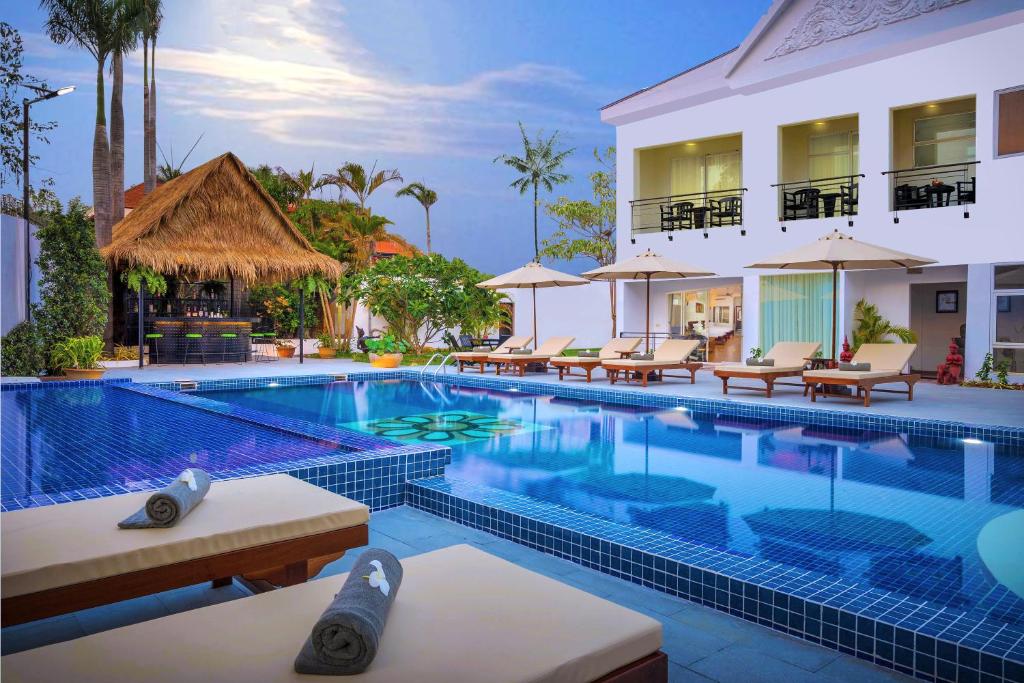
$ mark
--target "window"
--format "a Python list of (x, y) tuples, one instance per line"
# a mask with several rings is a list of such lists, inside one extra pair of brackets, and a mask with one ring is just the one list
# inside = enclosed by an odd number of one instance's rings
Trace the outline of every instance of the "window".
[(1011, 373), (1024, 373), (1024, 263), (995, 266), (994, 317), (994, 335), (992, 347), (995, 364), (1007, 362)]
[(822, 354), (827, 357), (831, 351), (832, 284), (831, 273), (814, 273), (771, 276), (762, 276), (760, 280), (760, 343), (763, 350), (768, 351), (777, 341), (791, 341), (820, 342)]
[(915, 168), (934, 165), (958, 163), (976, 159), (975, 144), (975, 112), (965, 112), (918, 119), (914, 123), (914, 160)]
[(1024, 154), (1024, 86), (1019, 86), (995, 92), (996, 157)]
[(852, 175), (858, 174), (859, 158), (859, 133), (852, 131), (847, 131), (831, 134), (811, 136), (809, 142), (809, 176), (810, 180)]
[(671, 194), (677, 195), (735, 189), (741, 187), (741, 155), (739, 151), (674, 158), (671, 162)]

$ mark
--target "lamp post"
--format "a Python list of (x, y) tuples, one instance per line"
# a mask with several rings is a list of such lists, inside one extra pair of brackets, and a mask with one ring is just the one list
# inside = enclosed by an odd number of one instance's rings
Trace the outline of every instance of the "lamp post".
[(26, 322), (31, 322), (31, 286), (32, 282), (30, 204), (30, 185), (29, 181), (30, 163), (29, 145), (30, 141), (30, 105), (70, 93), (75, 90), (75, 86), (66, 86), (57, 90), (53, 90), (29, 85), (24, 86), (28, 88), (42, 94), (34, 99), (23, 98), (23, 158), (22, 162), (23, 182), (23, 216), (25, 223), (25, 307)]

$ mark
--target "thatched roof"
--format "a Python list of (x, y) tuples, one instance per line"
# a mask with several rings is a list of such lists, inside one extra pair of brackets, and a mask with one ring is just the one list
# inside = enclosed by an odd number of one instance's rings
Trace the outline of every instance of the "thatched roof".
[(342, 268), (338, 262), (316, 251), (237, 157), (228, 152), (158, 187), (134, 210), (114, 226), (112, 243), (100, 251), (105, 258), (117, 267), (147, 266), (161, 273), (186, 275), (201, 279), (234, 278), (245, 282), (286, 280), (310, 274), (321, 274), (333, 278), (341, 276)]

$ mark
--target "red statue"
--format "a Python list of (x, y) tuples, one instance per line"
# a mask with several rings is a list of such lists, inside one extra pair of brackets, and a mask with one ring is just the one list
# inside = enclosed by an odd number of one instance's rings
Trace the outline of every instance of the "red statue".
[(946, 356), (945, 363), (938, 365), (937, 370), (937, 384), (958, 384), (961, 379), (964, 359), (963, 355), (959, 353), (959, 345), (954, 341), (949, 344), (949, 354)]
[(850, 345), (847, 337), (844, 335), (844, 341), (842, 345), (842, 351), (840, 354), (840, 361), (845, 362), (849, 362), (853, 359), (853, 354), (850, 350)]

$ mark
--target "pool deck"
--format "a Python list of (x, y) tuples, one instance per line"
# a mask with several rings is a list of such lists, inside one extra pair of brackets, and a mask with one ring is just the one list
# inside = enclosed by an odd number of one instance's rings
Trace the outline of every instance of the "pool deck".
[[(899, 417), (956, 421), (974, 425), (1024, 426), (1024, 391), (1009, 391), (953, 386), (942, 386), (923, 380), (916, 385), (914, 401), (907, 401), (903, 396), (881, 393), (873, 396), (872, 407), (866, 408), (853, 400), (833, 398), (812, 403), (799, 387), (777, 386), (772, 400), (759, 393), (731, 389), (728, 396), (722, 396), (721, 382), (708, 369), (697, 372), (697, 383), (692, 385), (686, 380), (674, 378), (642, 388), (637, 385), (617, 384), (613, 387), (602, 377), (589, 384), (579, 377), (568, 378), (562, 384), (580, 387), (609, 388), (697, 398), (727, 400), (738, 403), (841, 410), (853, 413)], [(105, 374), (109, 378), (130, 378), (136, 382), (162, 382), (184, 379), (196, 380), (327, 374), (374, 371), (368, 364), (345, 360), (308, 359), (300, 364), (296, 358), (273, 362), (182, 366), (148, 366), (142, 369), (114, 369)], [(559, 384), (557, 372), (551, 371), (545, 374), (528, 374), (521, 380), (540, 383)], [(469, 377), (495, 377), (493, 369), (482, 375), (474, 371), (463, 373)], [(454, 368), (447, 368), (447, 374), (455, 374)]]
[[(913, 679), (829, 649), (822, 648), (702, 606), (635, 585), (470, 528), (449, 522), (406, 506), (373, 513), (370, 523), (370, 546), (384, 548), (402, 558), (465, 542), (526, 568), (651, 616), (662, 623), (664, 630), (664, 649), (670, 660), (669, 681), (690, 682), (811, 683), (909, 681)], [(207, 583), (4, 629), (1, 631), (3, 654), (7, 654), (247, 596), (248, 592), (237, 584), (214, 590)], [(327, 567), (317, 580), (330, 580), (331, 576), (349, 570), (359, 553), (355, 550)]]

